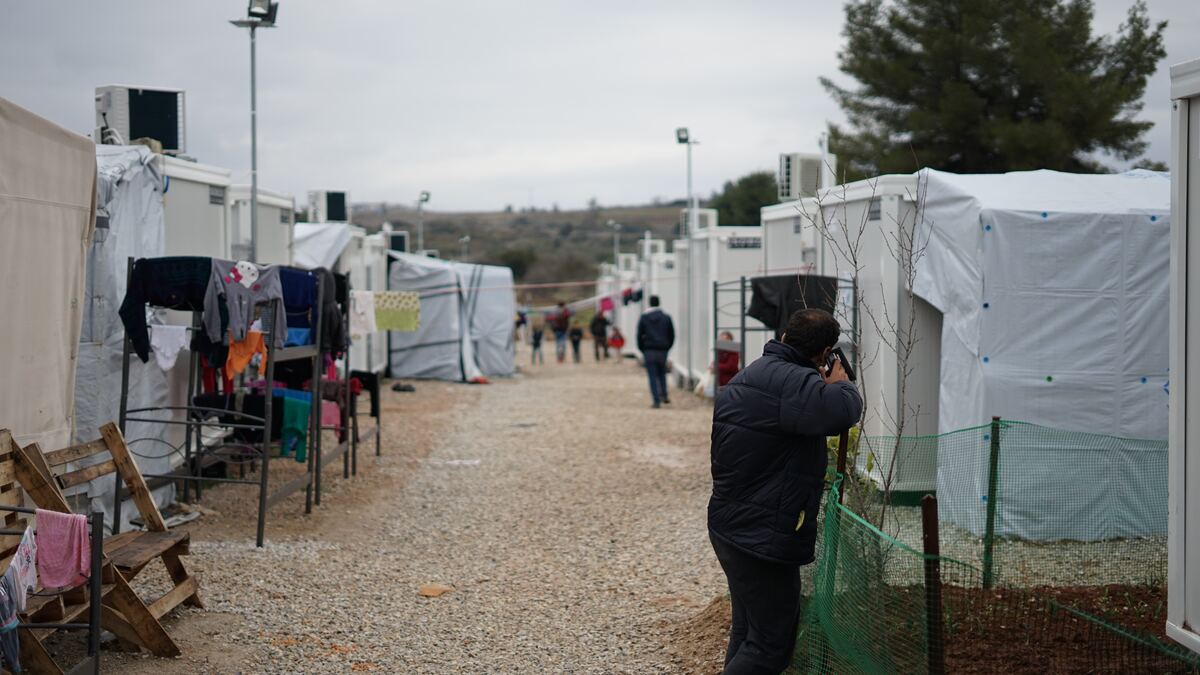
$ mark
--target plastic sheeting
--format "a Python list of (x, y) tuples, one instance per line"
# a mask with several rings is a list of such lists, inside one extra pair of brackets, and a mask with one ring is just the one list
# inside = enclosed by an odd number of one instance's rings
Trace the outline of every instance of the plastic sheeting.
[(296, 223), (294, 227), (293, 258), (292, 265), (306, 269), (326, 268), (332, 270), (351, 240), (350, 225), (342, 223)]
[(454, 266), (459, 275), (463, 288), (463, 300), (466, 314), (469, 318), (469, 333), (477, 363), (482, 373), (487, 377), (508, 376), (514, 372), (515, 347), (513, 338), (516, 309), (513, 274), (511, 269), (507, 267), (460, 263), (454, 262)]
[[(1161, 439), (1167, 436), (1168, 279), (1170, 184), (1167, 174), (1139, 171), (1113, 175), (1083, 175), (1038, 171), (991, 175), (957, 175), (927, 170), (920, 173), (925, 195), (922, 238), (928, 242), (917, 269), (913, 291), (943, 313), (939, 429), (942, 433), (983, 424), (994, 415), (1069, 431), (1089, 432), (1119, 438)], [(1132, 472), (1116, 484), (1096, 483), (1088, 473), (1089, 460), (1075, 452), (1074, 471), (1063, 471), (1063, 448), (1023, 447), (1002, 461), (1006, 471), (1018, 463), (1029, 495), (1079, 484), (1131, 514), (1144, 513), (1144, 498), (1167, 489), (1157, 472)], [(980, 500), (978, 490), (960, 490), (961, 471), (939, 458), (938, 489), (943, 516), (966, 527), (975, 522)], [(1001, 522), (1001, 534), (1036, 539), (1077, 537), (1077, 531), (1057, 524), (1088, 518), (1087, 499), (1079, 499), (1079, 511), (1049, 519), (1036, 512)], [(1133, 519), (1120, 535), (1155, 533), (1165, 528), (1165, 510), (1159, 518)], [(1129, 454), (1153, 462), (1138, 442), (1129, 441)]]
[(469, 335), (469, 318), (466, 312), (462, 282), (454, 264), (446, 261), (390, 251), (392, 262), (388, 282), (389, 290), (420, 292), (421, 304), (420, 328), (414, 332), (390, 332), (390, 361), (393, 378), (433, 379), (468, 382), (482, 375), (475, 358), (473, 343)]
[[(98, 438), (100, 425), (119, 419), (124, 329), (117, 312), (126, 290), (128, 257), (156, 257), (165, 254), (165, 229), (162, 192), (163, 181), (156, 157), (144, 146), (96, 146), (98, 175), (97, 202), (98, 221), (108, 227), (99, 227), (89, 250), (82, 332), (76, 368), (75, 395), (75, 443)], [(143, 473), (168, 473), (182, 458), (172, 443), (169, 425), (130, 422), (125, 431), (125, 439)], [(161, 370), (153, 357), (147, 364), (131, 358), (128, 405), (130, 409), (169, 405), (169, 374)], [(111, 476), (96, 479), (87, 487), (94, 506), (103, 509), (111, 522), (114, 481)], [(174, 499), (174, 486), (167, 485), (152, 492), (160, 506)], [(149, 318), (150, 330), (163, 322), (163, 310), (153, 310)], [(121, 509), (125, 518), (138, 515), (133, 507)], [(169, 413), (155, 412), (153, 417), (170, 419)], [(179, 362), (186, 364), (186, 350)]]
[(88, 139), (60, 127), (0, 97), (0, 242), (0, 269), (4, 269), (5, 289), (0, 295), (0, 315), (6, 328), (0, 366), (6, 384), (0, 388), (1, 427), (10, 429), (18, 443), (38, 442), (44, 450), (62, 447), (70, 443), (74, 410), (75, 364), (81, 327), (81, 311), (83, 304), (85, 261), (95, 219), (96, 163), (94, 144)]

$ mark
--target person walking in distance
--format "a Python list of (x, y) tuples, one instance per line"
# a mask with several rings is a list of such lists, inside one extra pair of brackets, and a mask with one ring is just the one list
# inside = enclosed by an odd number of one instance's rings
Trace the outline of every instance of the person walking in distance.
[(593, 348), (595, 359), (598, 363), (601, 359), (601, 352), (603, 352), (603, 358), (608, 360), (609, 356), (607, 330), (609, 323), (608, 319), (602, 311), (597, 311), (589, 326), (590, 333), (593, 339)]
[(556, 359), (558, 363), (563, 363), (566, 357), (567, 335), (570, 326), (572, 313), (563, 302), (559, 302), (556, 311), (549, 320), (551, 328), (554, 334), (556, 351)]
[(542, 349), (542, 345), (545, 329), (545, 321), (543, 317), (539, 315), (534, 317), (530, 323), (531, 359), (531, 365), (544, 364), (544, 354)]
[(666, 378), (667, 355), (674, 343), (674, 329), (671, 317), (661, 310), (659, 297), (653, 294), (649, 299), (650, 308), (639, 318), (636, 337), (638, 350), (642, 352), (650, 387), (653, 408), (659, 408), (662, 403), (670, 403)]
[(569, 329), (568, 335), (572, 351), (573, 363), (581, 363), (581, 344), (583, 337), (583, 330), (578, 322), (574, 322)]
[(772, 340), (764, 347), (763, 356), (736, 374), (716, 395), (711, 436), (712, 493), (708, 507), (708, 525), (711, 543), (727, 578), (732, 606), (732, 624), (723, 673), (730, 675), (781, 673), (791, 661), (800, 609), (800, 566), (813, 563), (818, 515), (827, 463), (826, 437), (847, 430), (860, 419), (864, 401), (837, 356), (830, 357), (842, 331), (834, 316), (821, 309), (803, 309), (792, 315), (780, 340)]

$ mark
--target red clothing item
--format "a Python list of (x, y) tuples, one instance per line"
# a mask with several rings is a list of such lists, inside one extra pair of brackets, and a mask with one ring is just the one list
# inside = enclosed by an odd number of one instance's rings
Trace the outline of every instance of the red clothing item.
[(718, 386), (725, 386), (739, 370), (740, 353), (736, 351), (722, 350), (718, 350), (717, 355), (717, 364)]

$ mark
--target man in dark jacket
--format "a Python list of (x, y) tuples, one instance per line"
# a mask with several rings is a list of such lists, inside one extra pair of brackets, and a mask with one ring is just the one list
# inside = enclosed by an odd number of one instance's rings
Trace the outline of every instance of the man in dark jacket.
[(666, 380), (667, 355), (674, 343), (674, 331), (672, 319), (661, 310), (659, 296), (652, 295), (649, 299), (650, 308), (640, 317), (637, 328), (637, 347), (642, 353), (645, 366), (647, 371), (654, 408), (659, 408), (662, 403), (670, 403)]
[(725, 673), (781, 673), (789, 664), (795, 640), (800, 600), (799, 566), (813, 562), (819, 504), (827, 464), (826, 437), (844, 431), (857, 422), (863, 410), (862, 398), (836, 358), (830, 368), (825, 365), (841, 331), (836, 319), (822, 309), (805, 309), (792, 314), (782, 339), (768, 342), (762, 357), (741, 370), (716, 397), (711, 440), (713, 491), (708, 510), (709, 537), (728, 580), (733, 616), (730, 640), (725, 659)]
[(593, 341), (594, 354), (596, 361), (600, 361), (602, 352), (604, 359), (608, 359), (609, 355), (607, 331), (610, 322), (602, 311), (597, 311), (594, 316), (589, 326)]

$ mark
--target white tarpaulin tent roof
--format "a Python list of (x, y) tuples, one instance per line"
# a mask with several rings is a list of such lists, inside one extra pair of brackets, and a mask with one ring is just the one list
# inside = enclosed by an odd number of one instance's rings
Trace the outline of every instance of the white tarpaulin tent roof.
[(514, 371), (514, 343), (513, 338), (516, 309), (513, 274), (511, 268), (507, 267), (454, 262), (454, 266), (461, 280), (466, 314), (469, 318), (469, 331), (477, 363), (483, 374), (490, 377), (511, 375)]
[(68, 131), (0, 97), (0, 242), (0, 266), (7, 284), (0, 296), (0, 313), (5, 325), (4, 349), (0, 361), (5, 383), (0, 389), (1, 427), (10, 429), (20, 443), (38, 441), (45, 450), (67, 446), (71, 441), (74, 407), (75, 360), (80, 334), (85, 262), (95, 217), (96, 161), (94, 145), (89, 139)]
[(293, 265), (306, 269), (325, 268), (333, 271), (338, 259), (351, 240), (351, 225), (344, 223), (296, 223), (294, 227), (293, 254)]
[[(943, 313), (939, 429), (941, 433), (983, 425), (994, 415), (1072, 432), (1089, 432), (1121, 439), (1164, 439), (1167, 434), (1167, 404), (1170, 180), (1166, 174), (1143, 171), (1112, 175), (1084, 175), (1037, 171), (992, 175), (958, 175), (926, 170), (922, 224), (929, 243), (917, 267), (914, 292)], [(1022, 434), (1001, 435), (1004, 471), (1020, 470), (1022, 500), (1009, 500), (997, 532), (1021, 537), (1090, 539), (1151, 534), (1166, 528), (1165, 443), (1124, 441), (1115, 448), (1046, 446), (1046, 439), (1021, 441)], [(980, 494), (986, 494), (987, 457), (969, 472), (939, 455), (937, 489), (943, 516), (976, 532), (981, 528)], [(1081, 491), (1078, 514), (1036, 502), (1039, 494), (1052, 495), (1068, 486)], [(1102, 498), (1119, 522), (1098, 523), (1086, 514)]]
[[(97, 181), (97, 227), (88, 256), (85, 300), (75, 382), (75, 441), (82, 442), (98, 438), (100, 425), (119, 419), (122, 351), (125, 332), (117, 312), (126, 292), (128, 258), (157, 257), (165, 253), (165, 227), (163, 203), (163, 180), (159, 163), (146, 146), (96, 145)], [(124, 434), (142, 472), (167, 474), (182, 458), (171, 444), (169, 425), (129, 422)], [(153, 357), (145, 364), (135, 357), (130, 360), (129, 409), (169, 406), (168, 373), (164, 372)], [(101, 477), (88, 486), (94, 505), (111, 517), (113, 480)], [(168, 485), (153, 492), (159, 504), (168, 503), (174, 496), (174, 486)], [(164, 310), (154, 310), (149, 322), (152, 330), (163, 323)], [(137, 515), (136, 509), (122, 509), (126, 519)], [(169, 412), (139, 414), (169, 418)], [(180, 358), (186, 360), (186, 350)]]

